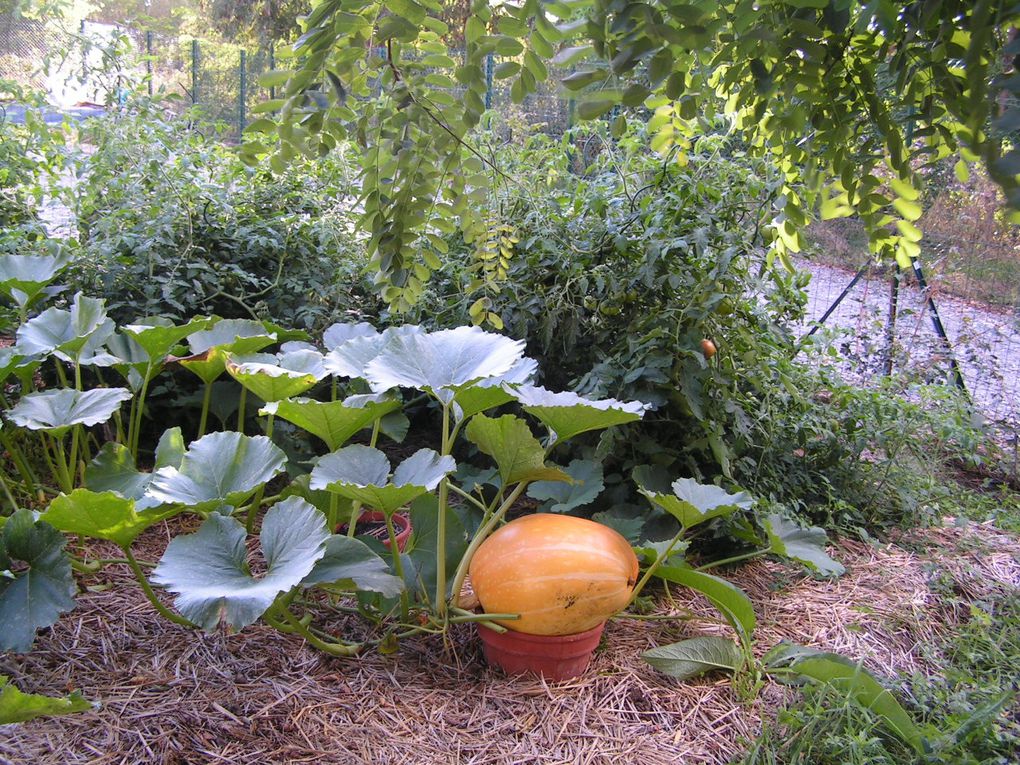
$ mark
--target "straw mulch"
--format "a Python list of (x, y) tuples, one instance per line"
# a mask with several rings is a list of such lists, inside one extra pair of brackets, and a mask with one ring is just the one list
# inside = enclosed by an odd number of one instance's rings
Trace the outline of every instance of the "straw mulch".
[[(457, 629), (446, 649), (437, 637), (406, 640), (394, 656), (370, 653), (355, 661), (326, 658), (296, 639), (257, 625), (237, 634), (195, 635), (160, 619), (117, 565), (102, 574), (114, 587), (83, 593), (75, 610), (42, 635), (30, 655), (0, 657), (0, 669), (26, 691), (54, 694), (76, 687), (101, 704), (95, 712), (0, 728), (0, 763), (302, 763), (570, 763), (723, 764), (739, 754), (760, 729), (763, 716), (773, 715), (793, 691), (768, 685), (755, 700), (738, 699), (725, 677), (680, 683), (649, 668), (637, 655), (644, 649), (698, 634), (726, 633), (707, 603), (678, 589), (660, 598), (661, 610), (688, 608), (700, 618), (672, 621), (614, 620), (588, 672), (578, 680), (551, 685), (534, 679), (508, 679), (485, 665), (472, 629)], [(863, 658), (870, 669), (890, 677), (903, 670), (934, 674), (931, 645), (964, 617), (945, 606), (930, 586), (934, 575), (952, 577), (959, 591), (980, 593), (984, 587), (1020, 587), (1020, 542), (984, 527), (916, 532), (901, 546), (843, 542), (834, 553), (849, 569), (838, 581), (815, 580), (779, 562), (759, 561), (723, 573), (750, 594), (759, 616), (758, 643), (762, 650), (783, 639)], [(934, 557), (909, 550), (929, 547)]]

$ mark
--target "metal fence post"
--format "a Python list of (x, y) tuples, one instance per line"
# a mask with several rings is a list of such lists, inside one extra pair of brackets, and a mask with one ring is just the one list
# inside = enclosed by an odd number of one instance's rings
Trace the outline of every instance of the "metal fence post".
[(494, 67), (494, 57), (490, 52), (486, 59), (486, 84), (485, 109), (488, 110), (492, 108), (493, 85)]
[(193, 104), (197, 104), (199, 99), (199, 40), (196, 38), (192, 40), (191, 50), (192, 64), (192, 100)]
[(246, 120), (246, 105), (247, 89), (246, 66), (246, 49), (240, 49), (239, 72), (240, 79), (239, 118), (239, 130), (238, 134), (240, 139), (245, 128)]
[(900, 279), (900, 268), (898, 263), (894, 263), (894, 270), (892, 278), (886, 330), (886, 356), (884, 360), (884, 376), (891, 376), (893, 367), (893, 353), (894, 349)]
[(153, 37), (153, 33), (151, 30), (146, 32), (145, 38), (146, 52), (146, 70), (148, 78), (148, 83), (147, 87), (149, 96), (152, 97), (154, 92), (153, 79), (153, 63), (152, 59)]
[[(275, 47), (273, 43), (270, 43), (269, 49), (268, 68), (271, 71), (275, 70)], [(275, 86), (270, 86), (270, 99), (276, 99)]]

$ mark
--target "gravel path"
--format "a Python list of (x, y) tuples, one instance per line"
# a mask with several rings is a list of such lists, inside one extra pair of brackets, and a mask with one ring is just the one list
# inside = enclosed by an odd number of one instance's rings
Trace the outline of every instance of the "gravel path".
[[(1014, 430), (1020, 422), (1020, 317), (1015, 313), (971, 302), (940, 292), (936, 279), (931, 291), (968, 391), (986, 417)], [(882, 372), (887, 347), (886, 326), (890, 296), (890, 276), (872, 268), (855, 286), (827, 320), (825, 327), (846, 329), (846, 335), (838, 344), (846, 360), (845, 373), (862, 380)], [(948, 350), (936, 333), (921, 291), (912, 276), (901, 281), (895, 345), (895, 369), (911, 369), (927, 381), (952, 380)], [(809, 324), (819, 319), (853, 278), (855, 272), (803, 259), (797, 266), (811, 271), (812, 277), (808, 290), (807, 320)]]

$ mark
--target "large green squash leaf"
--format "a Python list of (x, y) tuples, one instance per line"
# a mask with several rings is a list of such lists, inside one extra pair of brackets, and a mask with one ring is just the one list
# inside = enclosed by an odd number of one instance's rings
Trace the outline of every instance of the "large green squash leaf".
[(323, 402), (303, 398), (270, 402), (260, 410), (261, 415), (271, 413), (300, 427), (323, 440), (331, 451), (336, 451), (353, 435), (388, 414), (401, 408), (400, 401), (394, 398), (355, 396), (343, 401)]
[(454, 386), (455, 413), (458, 420), (465, 420), (478, 413), (515, 400), (508, 386), (529, 383), (537, 370), (537, 361), (526, 357), (516, 362), (506, 374), (486, 378), (460, 386)]
[(826, 576), (839, 576), (845, 573), (845, 568), (826, 553), (825, 549), (828, 539), (824, 530), (817, 527), (804, 528), (777, 514), (771, 514), (762, 521), (767, 534), (771, 552), (797, 561), (819, 574)]
[(44, 356), (39, 354), (25, 354), (16, 346), (0, 347), (0, 383), (4, 383), (10, 375), (14, 374), (21, 380), (25, 389), (30, 387), (28, 383), (43, 360)]
[[(30, 650), (37, 629), (54, 625), (61, 613), (71, 610), (74, 606), (75, 585), (71, 573), (70, 561), (64, 551), (65, 539), (61, 533), (43, 521), (34, 521), (31, 511), (23, 508), (9, 517), (0, 532), (0, 649), (24, 652)], [(23, 564), (15, 573), (15, 561)]]
[(211, 632), (223, 621), (236, 630), (252, 623), (262, 615), (279, 595), (300, 584), (324, 555), (329, 534), (322, 513), (300, 498), (292, 497), (273, 506), (264, 516), (260, 537), (262, 550), (267, 566), (266, 574), (257, 578), (250, 575), (245, 544), (247, 536), (243, 525), (233, 518), (216, 513), (211, 514), (194, 534), (179, 536), (172, 540), (152, 575), (152, 581), (176, 594), (175, 605), (183, 616)]
[(326, 552), (301, 584), (305, 586), (312, 586), (318, 584), (330, 584), (346, 587), (352, 586), (363, 591), (377, 592), (386, 597), (396, 597), (405, 587), (401, 579), (390, 573), (388, 564), (360, 540), (341, 535), (331, 535), (326, 543)]
[(19, 426), (34, 430), (43, 430), (58, 436), (68, 431), (72, 426), (80, 424), (90, 426), (107, 421), (119, 407), (121, 403), (132, 398), (131, 392), (124, 388), (100, 388), (86, 391), (70, 389), (58, 389), (32, 393), (25, 396), (7, 413), (10, 420)]
[(403, 461), (396, 469), (390, 480), (390, 462), (383, 452), (368, 446), (353, 445), (323, 456), (312, 471), (309, 484), (311, 489), (326, 489), (385, 513), (392, 513), (422, 495), (434, 490), (445, 476), (456, 469), (456, 463), (451, 456), (441, 456), (432, 449), (421, 449)]
[[(135, 510), (140, 511), (159, 506), (162, 502), (146, 494), (152, 478), (152, 473), (138, 470), (130, 450), (124, 445), (114, 442), (107, 442), (85, 469), (85, 487), (96, 492), (115, 492), (121, 496), (135, 501)], [(155, 450), (154, 470), (169, 466), (179, 468), (183, 459), (185, 448), (180, 427), (167, 429), (162, 435)]]
[(25, 308), (30, 305), (42, 294), (46, 287), (68, 263), (68, 259), (62, 256), (5, 254), (0, 256), (0, 291)]
[(570, 392), (554, 393), (538, 386), (520, 385), (510, 387), (515, 397), (526, 411), (538, 419), (555, 433), (557, 441), (565, 441), (580, 433), (641, 420), (647, 406), (640, 402), (621, 402), (614, 399), (589, 400)]
[(112, 541), (122, 548), (128, 547), (141, 532), (162, 518), (158, 515), (141, 516), (136, 512), (134, 500), (109, 492), (98, 493), (85, 489), (77, 489), (70, 494), (59, 496), (53, 500), (41, 519), (61, 531)]
[(226, 363), (226, 353), (244, 354), (256, 352), (280, 340), (278, 333), (268, 330), (263, 323), (250, 320), (230, 319), (219, 321), (210, 328), (195, 332), (187, 337), (191, 356), (174, 359), (201, 378), (206, 384), (210, 384), (224, 372)]
[(313, 373), (289, 369), (279, 363), (275, 364), (252, 362), (239, 362), (230, 354), (226, 356), (226, 371), (244, 387), (266, 402), (274, 402), (293, 397), (307, 391), (317, 383), (319, 378)]
[(380, 334), (372, 325), (365, 322), (357, 323), (336, 323), (327, 328), (323, 334), (323, 346), (328, 350), (333, 350), (356, 338), (365, 337), (376, 337)]
[(729, 514), (752, 506), (755, 500), (745, 492), (730, 494), (718, 486), (699, 483), (693, 479), (681, 478), (672, 483), (673, 494), (664, 494), (651, 491), (639, 485), (639, 490), (650, 502), (664, 510), (677, 519), (684, 528), (689, 528), (713, 518)]
[(247, 436), (237, 432), (228, 431), (209, 434), (191, 444), (178, 467), (163, 467), (153, 473), (147, 495), (160, 502), (182, 504), (201, 511), (212, 510), (224, 504), (238, 506), (258, 488), (283, 470), (286, 463), (285, 453), (265, 436)]
[(183, 325), (174, 325), (168, 321), (157, 317), (146, 322), (122, 326), (120, 332), (139, 346), (154, 364), (161, 364), (173, 348), (187, 337), (207, 328), (213, 321), (208, 318), (195, 318)]
[(514, 340), (470, 326), (434, 332), (426, 332), (415, 326), (406, 326), (387, 336), (379, 354), (365, 365), (365, 376), (374, 390), (381, 392), (393, 387), (408, 387), (428, 391), (445, 402), (452, 401), (454, 393), (452, 389), (484, 378), (505, 375), (523, 356), (524, 342)]
[(86, 297), (79, 293), (75, 295), (70, 311), (54, 308), (48, 309), (19, 327), (17, 331), (17, 345), (25, 354), (44, 354), (53, 353), (63, 360), (73, 361), (92, 353), (113, 334), (115, 327), (114, 321), (108, 318), (105, 309), (105, 301)]

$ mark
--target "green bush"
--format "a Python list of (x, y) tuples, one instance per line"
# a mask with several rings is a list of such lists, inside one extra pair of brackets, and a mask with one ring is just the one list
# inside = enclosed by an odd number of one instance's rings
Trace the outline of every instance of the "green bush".
[(158, 313), (178, 320), (208, 312), (231, 318), (268, 319), (305, 329), (322, 329), (348, 309), (373, 303), (361, 282), (362, 248), (352, 233), (349, 176), (342, 152), (315, 163), (296, 164), (285, 174), (275, 177), (264, 167), (247, 168), (214, 132), (205, 136), (182, 118), (166, 118), (153, 105), (143, 101), (135, 111), (89, 122), (82, 130), (81, 141), (95, 149), (78, 157), (78, 180), (68, 199), (77, 214), (82, 253), (75, 270), (75, 288), (107, 296), (109, 313), (119, 322)]
[[(639, 133), (614, 142), (591, 128), (556, 139), (501, 127), (493, 130), (482, 153), (496, 158), (501, 171), (484, 231), (471, 238), (448, 237), (448, 264), (420, 307), (417, 320), (447, 327), (468, 321), (501, 323), (510, 336), (525, 338), (550, 387), (572, 388), (588, 395), (649, 402), (657, 408), (640, 423), (612, 430), (582, 450), (584, 456), (609, 457), (606, 483), (642, 464), (654, 474), (729, 480), (812, 521), (854, 530), (918, 520), (919, 493), (911, 472), (899, 469), (906, 459), (941, 458), (954, 450), (971, 454), (982, 435), (967, 419), (938, 417), (900, 382), (871, 390), (841, 382), (834, 347), (822, 341), (800, 348), (807, 276), (766, 262), (762, 223), (771, 215), (776, 176), (767, 165), (750, 160), (724, 136), (705, 135), (680, 160), (649, 154)], [(607, 492), (600, 502), (618, 507), (631, 499), (625, 489)], [(702, 345), (709, 339), (719, 351), (709, 359)]]

